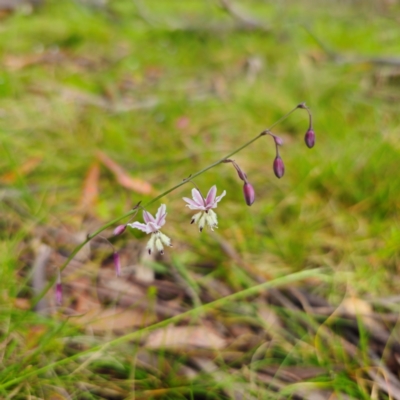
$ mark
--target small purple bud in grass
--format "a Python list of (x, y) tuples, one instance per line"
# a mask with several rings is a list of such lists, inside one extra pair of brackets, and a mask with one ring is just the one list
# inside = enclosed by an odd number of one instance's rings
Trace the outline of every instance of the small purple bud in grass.
[(284, 174), (285, 170), (285, 167), (283, 161), (279, 155), (277, 155), (273, 163), (273, 169), (275, 174), (277, 178), (281, 178)]
[(63, 294), (62, 291), (62, 284), (60, 283), (56, 283), (56, 294), (55, 292), (56, 299), (56, 303), (57, 305), (61, 305), (62, 303)]
[(121, 274), (121, 266), (120, 257), (118, 253), (116, 252), (113, 253), (113, 258), (116, 274), (116, 276), (120, 276)]
[(113, 234), (115, 236), (121, 235), (125, 230), (126, 229), (126, 225), (120, 225), (118, 226), (114, 229)]
[(56, 304), (61, 306), (63, 298), (63, 293), (61, 279), (61, 274), (59, 270), (58, 269), (58, 274), (56, 283), (55, 292)]
[(254, 203), (255, 199), (255, 192), (253, 187), (249, 182), (245, 182), (243, 189), (244, 197), (247, 205), (250, 206)]
[(314, 147), (315, 143), (315, 133), (313, 129), (311, 128), (309, 128), (306, 133), (305, 136), (305, 142), (308, 148), (310, 148)]

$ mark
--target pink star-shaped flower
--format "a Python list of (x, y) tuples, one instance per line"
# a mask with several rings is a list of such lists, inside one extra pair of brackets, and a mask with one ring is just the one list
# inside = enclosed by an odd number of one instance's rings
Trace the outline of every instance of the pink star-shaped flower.
[(151, 234), (151, 237), (146, 247), (150, 255), (155, 248), (162, 254), (164, 253), (164, 248), (163, 244), (172, 247), (170, 238), (161, 232), (160, 229), (166, 222), (166, 205), (162, 204), (159, 208), (157, 212), (155, 217), (147, 211), (143, 210), (143, 218), (145, 223), (136, 222), (128, 224), (130, 227), (138, 229), (148, 234)]
[(191, 222), (192, 224), (195, 223), (199, 225), (200, 233), (203, 229), (206, 224), (213, 230), (213, 228), (217, 228), (218, 222), (216, 213), (211, 209), (217, 208), (217, 204), (226, 194), (225, 189), (220, 196), (216, 196), (217, 192), (216, 186), (214, 184), (210, 189), (205, 199), (197, 188), (192, 189), (192, 195), (193, 199), (185, 197), (182, 199), (187, 203), (186, 206), (193, 210), (200, 210), (200, 212), (194, 215)]

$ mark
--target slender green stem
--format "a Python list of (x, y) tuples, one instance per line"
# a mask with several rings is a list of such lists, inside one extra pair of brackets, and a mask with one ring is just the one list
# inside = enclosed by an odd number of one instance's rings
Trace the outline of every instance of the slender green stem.
[(126, 342), (140, 339), (144, 335), (153, 331), (178, 322), (186, 318), (195, 316), (206, 311), (220, 307), (238, 300), (242, 300), (246, 298), (257, 294), (265, 290), (289, 284), (306, 279), (314, 278), (326, 281), (330, 279), (329, 275), (324, 273), (328, 271), (326, 268), (321, 268), (303, 271), (284, 276), (252, 287), (200, 306), (175, 316), (115, 339), (105, 344), (95, 346), (92, 348), (55, 362), (38, 369), (32, 369), (29, 365), (27, 368), (28, 372), (22, 373), (18, 376), (0, 385), (0, 389), (4, 389), (23, 381), (30, 377), (45, 373), (54, 368), (95, 352), (100, 352), (113, 346), (119, 345)]
[[(188, 182), (207, 171), (222, 163), (227, 159), (250, 145), (261, 137), (266, 135), (271, 129), (284, 120), (295, 111), (299, 108), (304, 108), (305, 104), (301, 103), (295, 107), (265, 130), (241, 146), (224, 157), (195, 173), (188, 179), (182, 181), (176, 185), (157, 196), (142, 207), (146, 208)], [(108, 228), (116, 224), (120, 221), (138, 212), (138, 206), (123, 215), (105, 224), (95, 231), (87, 236), (86, 240), (77, 246), (71, 253), (62, 265), (59, 267), (60, 271), (64, 270), (70, 262), (77, 254), (89, 241)], [(33, 308), (40, 300), (55, 283), (55, 278), (53, 278), (39, 295), (33, 300)]]

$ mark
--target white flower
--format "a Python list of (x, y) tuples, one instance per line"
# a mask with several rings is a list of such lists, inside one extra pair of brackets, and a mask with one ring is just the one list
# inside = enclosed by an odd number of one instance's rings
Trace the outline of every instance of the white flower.
[(155, 218), (148, 212), (144, 210), (143, 213), (143, 218), (145, 223), (136, 222), (128, 224), (130, 227), (138, 229), (148, 234), (151, 234), (151, 237), (147, 244), (146, 248), (150, 254), (154, 251), (155, 247), (160, 253), (160, 254), (164, 254), (164, 245), (172, 247), (170, 238), (161, 232), (160, 229), (165, 223), (166, 215), (166, 205), (162, 204), (159, 208), (156, 214)]
[(217, 203), (225, 196), (226, 192), (225, 189), (220, 196), (216, 197), (217, 189), (215, 185), (210, 188), (206, 198), (202, 196), (198, 189), (192, 189), (192, 194), (193, 200), (185, 197), (182, 199), (187, 203), (186, 206), (193, 210), (202, 210), (193, 216), (191, 223), (195, 223), (199, 225), (200, 233), (203, 229), (206, 224), (213, 230), (213, 228), (217, 228), (218, 222), (216, 213), (212, 209), (217, 207)]

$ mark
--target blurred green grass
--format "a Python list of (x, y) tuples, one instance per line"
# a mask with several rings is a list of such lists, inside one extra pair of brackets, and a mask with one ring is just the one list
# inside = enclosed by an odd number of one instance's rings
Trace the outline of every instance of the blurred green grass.
[[(231, 18), (209, 1), (143, 1), (151, 20), (139, 19), (133, 1), (110, 1), (106, 8), (94, 8), (72, 1), (51, 1), (30, 15), (20, 11), (0, 21), (0, 135), (1, 141), (0, 174), (11, 173), (28, 160), (39, 157), (43, 160), (33, 172), (3, 186), (2, 220), (2, 290), (12, 299), (20, 292), (14, 271), (20, 264), (19, 243), (29, 239), (36, 224), (60, 223), (77, 228), (74, 217), (81, 195), (84, 178), (100, 149), (137, 177), (144, 179), (162, 191), (223, 156), (273, 123), (297, 104), (304, 100), (313, 112), (317, 143), (313, 151), (305, 148), (303, 137), (307, 127), (307, 114), (300, 110), (273, 130), (286, 140), (281, 152), (286, 166), (286, 175), (278, 181), (271, 170), (275, 147), (268, 136), (234, 157), (247, 174), (256, 191), (256, 202), (250, 209), (245, 205), (235, 171), (228, 165), (221, 165), (195, 180), (205, 193), (212, 184), (228, 193), (218, 209), (220, 235), (239, 251), (242, 257), (269, 276), (279, 276), (311, 267), (330, 266), (337, 272), (335, 286), (322, 294), (338, 303), (346, 289), (360, 297), (397, 293), (399, 285), (399, 238), (398, 205), (400, 182), (398, 178), (399, 128), (397, 67), (364, 62), (336, 63), (327, 55), (307, 30), (340, 56), (373, 57), (400, 55), (398, 20), (393, 16), (396, 9), (366, 1), (363, 5), (335, 1), (327, 8), (315, 2), (244, 2), (239, 6), (271, 28), (270, 33), (234, 30)], [(195, 262), (212, 258), (220, 266), (212, 273), (239, 290), (250, 285), (236, 264), (221, 253), (220, 246), (204, 232), (200, 237), (190, 224), (190, 214), (181, 199), (190, 189), (186, 186), (164, 199), (169, 209), (167, 233), (183, 246), (177, 257)], [(122, 214), (138, 201), (151, 199), (120, 188), (106, 170), (102, 170), (99, 201), (92, 212), (105, 222)], [(260, 67), (254, 71), (249, 66), (253, 60)]]

